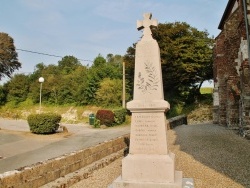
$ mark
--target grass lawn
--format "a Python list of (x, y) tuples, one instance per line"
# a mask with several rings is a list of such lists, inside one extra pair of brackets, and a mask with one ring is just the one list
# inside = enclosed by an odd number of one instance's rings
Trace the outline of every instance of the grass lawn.
[(209, 87), (203, 87), (205, 88), (200, 88), (201, 95), (202, 94), (212, 94), (213, 92), (213, 88)]

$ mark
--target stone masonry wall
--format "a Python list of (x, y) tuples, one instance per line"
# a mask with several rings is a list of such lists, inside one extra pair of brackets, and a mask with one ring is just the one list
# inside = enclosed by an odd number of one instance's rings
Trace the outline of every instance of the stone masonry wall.
[[(239, 72), (237, 69), (238, 63), (236, 60), (238, 58), (238, 54), (242, 39), (246, 38), (246, 34), (244, 16), (243, 8), (241, 0), (239, 1), (239, 6), (229, 17), (226, 21), (223, 29), (217, 38), (214, 50), (214, 78), (216, 85), (215, 92), (218, 92), (219, 102), (219, 106), (214, 106), (214, 122), (218, 122), (220, 125), (227, 126), (231, 128), (238, 127), (239, 123), (240, 116), (239, 111), (240, 113), (239, 105), (240, 107), (240, 96), (241, 92), (240, 83), (241, 82)], [(215, 115), (216, 111), (218, 115)]]
[(242, 132), (241, 132), (244, 137), (245, 135), (245, 131), (248, 131), (250, 128), (250, 78), (249, 80), (250, 74), (249, 65), (248, 61), (245, 60), (247, 59), (242, 59), (240, 70), (241, 89), (240, 101), (239, 105), (240, 113), (240, 117), (239, 122), (240, 120), (239, 127), (240, 127)]

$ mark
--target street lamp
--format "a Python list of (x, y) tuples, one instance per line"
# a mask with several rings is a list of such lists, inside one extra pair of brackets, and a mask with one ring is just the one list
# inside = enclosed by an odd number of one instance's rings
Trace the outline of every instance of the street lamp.
[(42, 93), (42, 83), (44, 82), (44, 78), (42, 77), (39, 78), (40, 86), (40, 101), (39, 114), (41, 111), (41, 107), (42, 97), (41, 93), (42, 95), (41, 91)]

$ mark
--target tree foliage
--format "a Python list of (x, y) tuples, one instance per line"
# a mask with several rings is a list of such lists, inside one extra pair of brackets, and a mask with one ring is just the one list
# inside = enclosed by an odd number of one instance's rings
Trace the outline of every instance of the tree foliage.
[[(29, 75), (16, 75), (3, 86), (0, 90), (0, 99), (2, 104), (6, 101), (13, 101), (16, 103), (20, 103), (26, 100), (31, 101), (35, 104), (39, 102), (40, 84), (38, 81), (39, 77), (44, 77), (45, 81), (42, 86), (42, 99), (43, 103), (54, 105), (91, 105), (96, 104), (100, 106), (121, 106), (122, 94), (122, 63), (124, 60), (126, 67), (126, 86), (127, 96), (132, 96), (134, 75), (135, 43), (127, 49), (125, 56), (108, 54), (106, 58), (99, 54), (94, 60), (91, 66), (83, 66), (75, 56), (65, 56), (55, 64), (46, 65), (42, 63), (37, 64), (33, 73)], [(172, 23), (159, 24), (157, 28), (152, 29), (153, 36), (157, 41), (159, 45), (162, 64), (163, 82), (165, 98), (173, 105), (184, 102), (193, 102), (203, 81), (212, 79), (212, 53), (213, 39), (209, 38), (208, 31), (200, 31), (186, 23), (176, 22)], [(14, 70), (20, 68), (20, 63), (18, 63), (13, 41), (8, 35), (0, 34), (1, 37), (5, 36), (5, 39), (0, 41), (0, 78), (4, 75), (10, 75)], [(11, 68), (5, 74), (3, 71), (3, 65)], [(11, 53), (6, 55), (6, 58), (1, 57), (7, 52)], [(7, 42), (2, 42), (7, 39)]]
[(4, 105), (6, 102), (6, 96), (7, 98), (5, 88), (2, 86), (0, 86), (0, 105)]
[(66, 56), (62, 58), (63, 59), (58, 62), (58, 67), (61, 73), (64, 74), (69, 74), (76, 70), (80, 65), (81, 67), (81, 64), (78, 59), (73, 56)]
[[(106, 59), (99, 54), (95, 59), (91, 67), (82, 65), (78, 60), (78, 59), (72, 56), (64, 56), (57, 64), (52, 64), (46, 65), (42, 62), (37, 64), (33, 73), (29, 75), (16, 75), (3, 86), (0, 90), (0, 101), (2, 105), (7, 101), (13, 101), (14, 106), (26, 100), (31, 101), (35, 104), (40, 102), (40, 88), (41, 84), (38, 82), (39, 77), (44, 77), (45, 81), (42, 85), (42, 104), (59, 105), (76, 105), (97, 104), (101, 106), (121, 106), (121, 97), (122, 87), (121, 83), (122, 75), (122, 68), (121, 64), (122, 60), (122, 56), (118, 55), (109, 54)], [(109, 104), (99, 98), (100, 93), (102, 93), (103, 97), (111, 95), (112, 99)], [(105, 87), (106, 80), (111, 80), (110, 88)], [(108, 93), (103, 93), (103, 91)]]
[(11, 37), (6, 33), (4, 33), (0, 32), (0, 80), (5, 76), (10, 77), (14, 71), (19, 69), (20, 67), (21, 69), (21, 64), (18, 60), (18, 55), (15, 48), (13, 38)]
[(100, 88), (98, 89), (96, 93), (96, 97), (97, 103), (103, 105), (101, 106), (108, 107), (121, 106), (122, 102), (122, 80), (120, 79), (115, 79), (105, 78), (100, 84)]
[[(162, 65), (164, 92), (166, 99), (171, 101), (172, 100), (189, 102), (193, 101), (196, 95), (198, 95), (199, 89), (202, 83), (206, 80), (212, 79), (212, 49), (214, 40), (211, 37), (210, 39), (207, 31), (200, 31), (195, 28), (184, 22), (177, 22), (171, 23), (159, 24), (157, 28), (153, 28), (152, 31), (153, 38), (157, 39), (160, 49), (160, 53)], [(133, 71), (135, 50), (135, 45), (128, 48), (125, 58), (129, 71), (130, 75)], [(131, 75), (130, 79), (132, 84), (133, 77)]]
[[(122, 68), (121, 61), (112, 60), (108, 58), (107, 59), (112, 61), (108, 61), (99, 54), (95, 59), (92, 66), (88, 69), (87, 84), (86, 90), (84, 92), (85, 99), (83, 104), (93, 104), (97, 102), (96, 97), (96, 93), (100, 87), (100, 83), (106, 78), (115, 79), (122, 79)], [(111, 54), (107, 55), (112, 58), (114, 57), (118, 57), (119, 56), (114, 56)]]
[(28, 95), (29, 91), (29, 79), (26, 75), (22, 74), (16, 74), (7, 84), (6, 86), (7, 90), (7, 100), (8, 102), (13, 101), (11, 102), (19, 103), (25, 101)]

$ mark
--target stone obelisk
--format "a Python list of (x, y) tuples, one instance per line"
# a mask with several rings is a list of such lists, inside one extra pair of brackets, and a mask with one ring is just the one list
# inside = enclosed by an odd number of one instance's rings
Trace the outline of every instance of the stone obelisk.
[(135, 64), (134, 87), (134, 91), (133, 100), (127, 103), (127, 107), (132, 113), (129, 155), (122, 160), (122, 175), (113, 182), (112, 187), (115, 188), (171, 188), (182, 188), (182, 172), (175, 170), (175, 155), (168, 151), (167, 142), (165, 120), (165, 112), (169, 110), (170, 106), (168, 102), (164, 100), (162, 76), (160, 54), (160, 50), (157, 41), (152, 38), (150, 26), (157, 26), (157, 20), (151, 19), (151, 13), (145, 13), (143, 21), (137, 21), (137, 26), (138, 30), (144, 29), (142, 39), (136, 44)]

